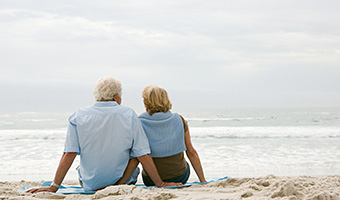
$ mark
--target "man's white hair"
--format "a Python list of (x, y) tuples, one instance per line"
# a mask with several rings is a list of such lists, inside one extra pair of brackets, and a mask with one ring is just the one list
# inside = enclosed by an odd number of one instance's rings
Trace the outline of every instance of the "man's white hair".
[(112, 77), (103, 77), (98, 80), (94, 88), (93, 93), (96, 100), (97, 101), (113, 101), (114, 95), (117, 94), (120, 98), (122, 95), (122, 89), (121, 82), (118, 80)]

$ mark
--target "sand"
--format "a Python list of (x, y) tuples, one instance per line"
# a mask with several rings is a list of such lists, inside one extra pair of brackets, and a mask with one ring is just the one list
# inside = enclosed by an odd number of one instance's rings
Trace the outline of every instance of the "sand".
[[(299, 176), (297, 177), (277, 177), (273, 175), (268, 176), (255, 178), (229, 178), (225, 180), (215, 182), (205, 185), (194, 185), (190, 187), (178, 189), (161, 189), (157, 188), (149, 189), (144, 189), (140, 187), (124, 185), (118, 186), (110, 186), (91, 195), (66, 195), (44, 192), (36, 194), (20, 194), (18, 191), (22, 190), (23, 186), (27, 185), (31, 187), (39, 186), (42, 183), (36, 182), (29, 182), (25, 181), (17, 182), (0, 182), (0, 200), (7, 199), (96, 199), (128, 199), (135, 200), (154, 199), (158, 200), (177, 199), (198, 199), (202, 200), (207, 199), (278, 199), (296, 200), (299, 199), (322, 200), (340, 200), (340, 175), (320, 177)], [(76, 185), (78, 182), (67, 182), (64, 184), (72, 185)]]

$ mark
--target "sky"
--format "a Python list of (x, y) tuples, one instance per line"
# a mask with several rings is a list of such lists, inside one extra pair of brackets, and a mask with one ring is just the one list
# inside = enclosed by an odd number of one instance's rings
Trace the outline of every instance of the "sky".
[(104, 76), (114, 76), (122, 82), (123, 90), (123, 104), (138, 110), (143, 109), (141, 93), (144, 87), (151, 84), (158, 85), (166, 89), (175, 109), (274, 107), (340, 107), (340, 0), (256, 0), (214, 0), (210, 1), (194, 0), (126, 0), (122, 1), (110, 0), (91, 1), (87, 0), (1, 0), (0, 9), (0, 84), (1, 98), (0, 111), (69, 110), (93, 104), (94, 100), (92, 93), (93, 87), (97, 80)]

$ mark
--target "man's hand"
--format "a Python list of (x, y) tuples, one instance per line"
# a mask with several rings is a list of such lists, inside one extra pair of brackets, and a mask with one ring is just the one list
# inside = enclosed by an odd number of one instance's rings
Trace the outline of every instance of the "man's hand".
[(168, 182), (164, 182), (158, 187), (164, 187), (177, 186), (181, 186), (184, 184), (180, 183)]
[(26, 193), (31, 193), (46, 192), (51, 192), (55, 193), (58, 189), (58, 188), (54, 186), (50, 186), (48, 187), (44, 187), (31, 189), (26, 191)]
[[(74, 160), (77, 155), (77, 152), (64, 152), (64, 153), (59, 163), (59, 164), (54, 180), (52, 181), (60, 186), (67, 172), (72, 164)], [(44, 187), (32, 189), (31, 189), (25, 192), (29, 193), (46, 192), (56, 192), (58, 189), (59, 188), (55, 186), (52, 186), (48, 187)]]

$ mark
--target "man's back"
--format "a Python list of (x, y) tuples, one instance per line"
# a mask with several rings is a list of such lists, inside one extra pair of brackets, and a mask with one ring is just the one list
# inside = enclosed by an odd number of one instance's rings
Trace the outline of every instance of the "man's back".
[(148, 142), (146, 138), (137, 116), (132, 109), (119, 105), (113, 101), (98, 102), (93, 106), (80, 109), (69, 118), (70, 124), (65, 145), (65, 152), (76, 152), (80, 153), (80, 166), (78, 170), (79, 176), (85, 190), (96, 190), (115, 183), (121, 178), (131, 157), (137, 157), (150, 152)]

